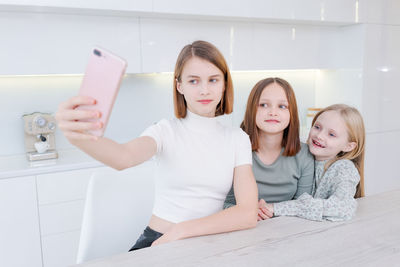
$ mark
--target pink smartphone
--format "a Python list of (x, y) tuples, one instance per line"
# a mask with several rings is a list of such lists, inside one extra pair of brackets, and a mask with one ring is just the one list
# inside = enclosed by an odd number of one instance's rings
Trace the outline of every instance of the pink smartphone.
[(101, 121), (103, 125), (102, 129), (87, 131), (90, 133), (97, 136), (103, 136), (106, 127), (124, 74), (128, 63), (123, 59), (99, 47), (92, 48), (92, 50), (80, 90), (79, 95), (89, 96), (94, 98), (97, 101), (95, 105), (81, 105), (77, 107), (77, 109), (88, 110), (99, 110), (102, 114), (101, 118), (86, 120), (84, 121)]

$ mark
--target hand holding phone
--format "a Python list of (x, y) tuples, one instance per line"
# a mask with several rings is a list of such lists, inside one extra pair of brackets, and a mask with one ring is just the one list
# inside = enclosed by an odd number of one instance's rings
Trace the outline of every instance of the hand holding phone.
[(93, 105), (80, 105), (75, 109), (88, 110), (96, 110), (101, 112), (101, 118), (95, 119), (82, 120), (80, 121), (95, 122), (97, 121), (102, 123), (103, 127), (97, 130), (87, 130), (88, 133), (98, 136), (103, 136), (107, 124), (125, 71), (127, 66), (127, 62), (121, 58), (99, 47), (95, 47), (92, 51), (83, 79), (80, 90), (79, 95), (84, 96), (88, 96), (94, 98), (97, 102)]

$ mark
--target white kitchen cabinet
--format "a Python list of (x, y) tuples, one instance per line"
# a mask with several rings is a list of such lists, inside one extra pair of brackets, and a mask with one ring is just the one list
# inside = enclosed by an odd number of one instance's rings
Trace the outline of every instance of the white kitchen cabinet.
[(97, 168), (90, 168), (86, 169), (76, 170), (70, 171), (49, 173), (45, 174), (37, 175), (38, 195), (39, 206), (55, 204), (60, 203), (64, 203), (68, 201), (74, 201), (84, 199), (86, 195), (86, 191), (89, 180), (91, 175)]
[[(172, 1), (158, 1), (142, 3), (119, 0), (111, 3), (91, 1), (78, 2), (74, 1), (18, 1), (13, 5), (10, 1), (0, 0), (0, 25), (8, 25), (0, 28), (0, 51), (8, 51), (1, 55), (0, 75), (78, 74), (84, 73), (91, 47), (98, 45), (110, 50), (128, 61), (127, 73), (148, 73), (173, 71), (177, 55), (183, 46), (197, 39), (210, 41), (221, 50), (233, 70), (256, 70), (292, 68), (318, 68), (319, 51), (324, 51), (325, 47), (320, 47), (320, 40), (326, 37), (322, 32), (326, 32), (328, 27), (326, 22), (332, 22), (336, 25), (349, 25), (357, 22), (356, 0), (325, 1), (317, 0), (296, 1), (292, 0), (276, 1), (264, 1), (254, 0), (247, 2), (236, 0), (211, 1), (207, 0), (200, 2), (176, 0)], [(25, 9), (10, 11), (12, 6), (16, 7), (25, 5)], [(309, 24), (317, 24), (324, 28), (320, 33), (318, 27)], [(322, 66), (330, 68), (337, 66)]]
[[(360, 16), (359, 2), (364, 2), (357, 0), (304, 0), (300, 1), (294, 0), (284, 1), (282, 2), (290, 2), (288, 8), (292, 14), (292, 18), (296, 20), (315, 21), (325, 22), (348, 23), (354, 23), (358, 22), (359, 14)], [(277, 6), (281, 6), (280, 1), (276, 1), (270, 0), (275, 2)]]
[(17, 178), (0, 180), (0, 212), (1, 216), (0, 221), (0, 266), (11, 266), (15, 267), (19, 266), (23, 267), (27, 266), (34, 267), (42, 266), (41, 247), (40, 238), (39, 221), (36, 192), (36, 184), (34, 176), (26, 176)]
[(76, 264), (76, 260), (79, 243), (80, 231), (72, 231), (58, 234), (50, 235), (42, 237), (43, 261), (43, 267), (62, 267), (71, 266)]
[(362, 51), (360, 42), (364, 31), (361, 25), (336, 27), (329, 26), (276, 24), (253, 22), (206, 21), (202, 20), (168, 19), (141, 19), (143, 72), (173, 72), (178, 54), (184, 46), (196, 40), (206, 40), (217, 46), (224, 56), (229, 66), (232, 71), (255, 71), (297, 69), (342, 68), (362, 68)]
[(87, 188), (91, 175), (102, 167), (85, 169), (37, 175), (37, 186), (40, 220), (43, 260), (43, 267), (69, 266), (76, 263), (77, 251), (79, 242), (80, 230), (83, 216), (84, 204)]
[[(24, 10), (37, 11), (38, 6), (42, 11), (51, 12), (75, 13), (114, 14), (141, 14), (153, 15), (160, 14), (171, 17), (178, 15), (186, 16), (191, 15), (214, 17), (221, 19), (227, 18), (248, 19), (281, 20), (319, 22), (352, 23), (357, 22), (360, 17), (364, 18), (368, 16), (374, 18), (379, 15), (369, 15), (375, 10), (381, 11), (375, 0), (364, 1), (354, 0), (305, 0), (301, 1), (293, 0), (250, 0), (246, 1), (240, 0), (222, 0), (218, 1), (210, 0), (199, 1), (173, 0), (166, 1), (162, 0), (145, 1), (137, 0), (128, 1), (124, 0), (104, 1), (86, 0), (86, 1), (50, 0), (0, 0), (0, 6), (4, 10)], [(395, 0), (387, 0), (388, 5), (392, 5), (395, 10), (396, 4)], [(389, 12), (378, 12), (380, 16)], [(392, 10), (391, 14), (396, 15)]]
[(141, 69), (139, 22), (138, 17), (80, 15), (68, 14), (40, 13), (0, 12), (0, 46), (1, 54), (0, 75), (27, 75), (50, 74), (80, 74), (84, 73), (93, 46), (99, 46), (107, 49), (129, 61), (127, 72), (140, 73)]
[(187, 14), (193, 15), (212, 16), (235, 17), (269, 17), (273, 16), (272, 8), (262, 8), (273, 5), (273, 1), (265, 1), (251, 0), (247, 1), (237, 0), (225, 0), (215, 1), (211, 0), (197, 1), (173, 0), (166, 1), (160, 0), (153, 0), (154, 12), (164, 13)]
[(70, 201), (39, 206), (40, 218), (41, 231), (41, 235), (44, 236), (52, 235), (60, 233), (79, 230), (81, 228), (85, 199)]
[(210, 16), (243, 18), (250, 19), (280, 20), (318, 22), (355, 23), (361, 11), (358, 7), (358, 3), (363, 1), (351, 0), (305, 0), (301, 1), (295, 0), (283, 0), (279, 1), (273, 0), (250, 0), (246, 1), (238, 0), (226, 0), (216, 1), (212, 0), (196, 1), (174, 0), (167, 1), (159, 0), (153, 0), (153, 11), (160, 13), (167, 13), (190, 15)]
[(253, 70), (261, 70), (306, 69), (314, 69), (319, 68), (319, 63), (318, 58), (320, 49), (324, 49), (320, 43), (321, 34), (326, 30), (331, 34), (335, 35), (337, 30), (336, 27), (328, 27), (304, 25), (268, 24), (264, 23), (237, 23), (232, 26), (233, 30), (231, 41), (231, 55), (227, 54), (231, 57), (231, 69), (240, 71)]
[(230, 23), (226, 22), (218, 22), (171, 19), (141, 19), (142, 40), (141, 38), (142, 46), (143, 72), (173, 72), (178, 54), (184, 46), (196, 40), (204, 40), (213, 43), (225, 56), (229, 62), (230, 48)]

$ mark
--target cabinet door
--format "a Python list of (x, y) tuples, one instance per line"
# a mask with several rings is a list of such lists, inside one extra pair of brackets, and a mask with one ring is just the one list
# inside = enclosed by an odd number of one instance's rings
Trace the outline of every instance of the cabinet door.
[(40, 217), (41, 235), (43, 255), (43, 267), (61, 267), (75, 264), (77, 255), (84, 205), (88, 183), (93, 172), (101, 168), (91, 168), (86, 169), (37, 175), (38, 191), (38, 198)]
[[(337, 0), (333, 1), (315, 0), (305, 0), (301, 1), (291, 0), (249, 0), (245, 1), (239, 0), (221, 0), (217, 1), (211, 0), (196, 1), (176, 0), (171, 0), (167, 1), (161, 0), (153, 0), (153, 11), (158, 13), (188, 15), (212, 16), (223, 17), (233, 17), (245, 19), (255, 19), (297, 21), (333, 22), (352, 23), (358, 20), (359, 5), (357, 0)], [(380, 12), (383, 13), (391, 13), (389, 12)]]
[(0, 221), (0, 266), (42, 266), (40, 236), (38, 210), (36, 192), (36, 184), (34, 175), (29, 177), (13, 178), (0, 180), (0, 212), (1, 216)]
[(142, 46), (143, 72), (173, 72), (177, 57), (182, 48), (186, 45), (196, 40), (204, 40), (213, 43), (223, 53), (229, 64), (230, 60), (229, 55), (231, 54), (230, 37), (231, 27), (230, 23), (222, 22), (218, 22), (187, 20), (161, 19), (141, 19), (142, 39), (141, 37)]
[(139, 21), (137, 17), (102, 16), (44, 13), (39, 14), (16, 12), (2, 12), (0, 18), (0, 25), (10, 25), (6, 27), (0, 27), (0, 51), (4, 51), (1, 56), (0, 74), (5, 75), (65, 74), (84, 74), (91, 49), (95, 46), (100, 46), (120, 56), (129, 62), (127, 72), (137, 73), (141, 72), (139, 32)]
[(85, 199), (87, 187), (91, 175), (97, 168), (88, 168), (90, 169), (85, 169), (62, 172), (58, 172), (46, 174), (39, 175), (37, 176), (38, 190), (38, 198), (39, 206), (65, 203), (69, 201), (73, 201)]
[(64, 267), (71, 266), (76, 264), (77, 253), (79, 244), (80, 231), (72, 231), (58, 234), (50, 235), (42, 237), (43, 263), (43, 267)]

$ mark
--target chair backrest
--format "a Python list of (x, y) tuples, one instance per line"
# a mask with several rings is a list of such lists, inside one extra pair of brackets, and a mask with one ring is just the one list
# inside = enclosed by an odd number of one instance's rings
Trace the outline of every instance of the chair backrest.
[(104, 257), (119, 253), (127, 252), (134, 244), (148, 223), (151, 216), (154, 199), (154, 162), (148, 161), (138, 166), (122, 171), (118, 171), (108, 168), (104, 168), (98, 171), (93, 174), (89, 183), (85, 205), (78, 252), (77, 259), (77, 264), (90, 260)]

